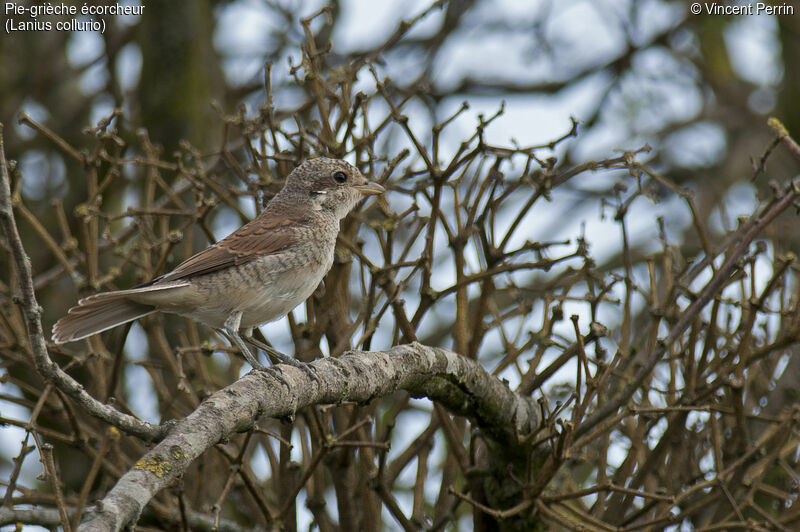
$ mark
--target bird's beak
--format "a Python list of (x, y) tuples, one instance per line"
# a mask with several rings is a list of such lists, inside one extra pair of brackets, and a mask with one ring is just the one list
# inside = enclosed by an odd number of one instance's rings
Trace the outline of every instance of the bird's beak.
[(377, 183), (371, 182), (367, 182), (366, 184), (360, 185), (355, 185), (354, 188), (362, 194), (366, 196), (371, 195), (376, 195), (381, 194), (385, 192), (385, 188)]

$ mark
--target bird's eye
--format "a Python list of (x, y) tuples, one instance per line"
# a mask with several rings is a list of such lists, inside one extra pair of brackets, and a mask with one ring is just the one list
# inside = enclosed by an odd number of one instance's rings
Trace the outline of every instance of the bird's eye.
[(339, 183), (343, 183), (347, 181), (347, 176), (344, 172), (340, 171), (338, 171), (332, 175), (335, 181)]

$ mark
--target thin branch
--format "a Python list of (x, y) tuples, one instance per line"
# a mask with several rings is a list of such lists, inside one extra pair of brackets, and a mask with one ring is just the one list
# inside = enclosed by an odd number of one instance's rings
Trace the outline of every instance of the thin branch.
[(166, 432), (167, 428), (153, 425), (121, 412), (108, 405), (101, 403), (88, 394), (82, 385), (72, 378), (50, 359), (45, 341), (41, 320), (42, 310), (37, 301), (34, 290), (31, 265), (22, 243), (13, 213), (9, 169), (6, 159), (3, 135), (3, 126), (0, 122), (0, 221), (6, 236), (17, 274), (20, 294), (20, 303), (26, 323), (28, 338), (37, 370), (50, 383), (67, 395), (71, 397), (90, 414), (128, 433), (149, 441), (159, 440)]
[(791, 206), (800, 193), (800, 178), (793, 181), (777, 202), (765, 208), (752, 227), (737, 241), (728, 254), (728, 257), (716, 274), (687, 309), (683, 313), (664, 340), (658, 342), (658, 346), (643, 358), (643, 363), (633, 378), (615, 398), (602, 406), (582, 422), (576, 430), (576, 436), (584, 435), (596, 425), (615, 413), (619, 408), (626, 404), (665, 354), (668, 348), (675, 343), (710, 300), (718, 294), (736, 268), (740, 260), (747, 253), (752, 242), (778, 215)]

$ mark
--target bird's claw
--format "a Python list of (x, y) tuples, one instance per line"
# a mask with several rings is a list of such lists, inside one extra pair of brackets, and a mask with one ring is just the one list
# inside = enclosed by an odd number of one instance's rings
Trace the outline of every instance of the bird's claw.
[(310, 379), (318, 384), (321, 382), (313, 367), (307, 363), (286, 355), (267, 345), (251, 337), (246, 337), (246, 340), (252, 345), (262, 350), (269, 355), (277, 359), (279, 363), (295, 367), (302, 370), (308, 375)]
[(289, 389), (291, 389), (290, 385), (283, 376), (281, 372), (277, 369), (273, 367), (267, 367), (259, 364), (260, 367), (254, 368), (256, 371), (264, 373), (272, 377), (278, 381)]
[(275, 357), (282, 363), (293, 366), (301, 370), (307, 374), (311, 380), (320, 385), (320, 380), (316, 373), (314, 368), (311, 364), (304, 362), (298, 360), (281, 354), (281, 357)]

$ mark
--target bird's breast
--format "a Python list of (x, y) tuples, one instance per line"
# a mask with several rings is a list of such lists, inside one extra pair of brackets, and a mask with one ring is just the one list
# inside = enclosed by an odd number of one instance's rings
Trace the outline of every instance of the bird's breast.
[(311, 241), (309, 245), (292, 248), (286, 252), (264, 256), (240, 265), (192, 279), (192, 290), (202, 302), (188, 313), (178, 312), (214, 327), (220, 328), (229, 314), (235, 310), (242, 311), (241, 328), (248, 328), (278, 319), (286, 314), (312, 294), (332, 265), (333, 259), (333, 245), (325, 246), (318, 242)]
[(243, 271), (244, 277), (248, 277), (247, 269), (251, 270), (253, 274), (249, 276), (247, 287), (248, 297), (244, 297), (238, 309), (242, 311), (242, 327), (247, 328), (278, 319), (309, 298), (316, 289), (332, 265), (332, 251), (328, 260), (327, 254), (311, 253), (281, 262), (261, 259), (254, 261)]

